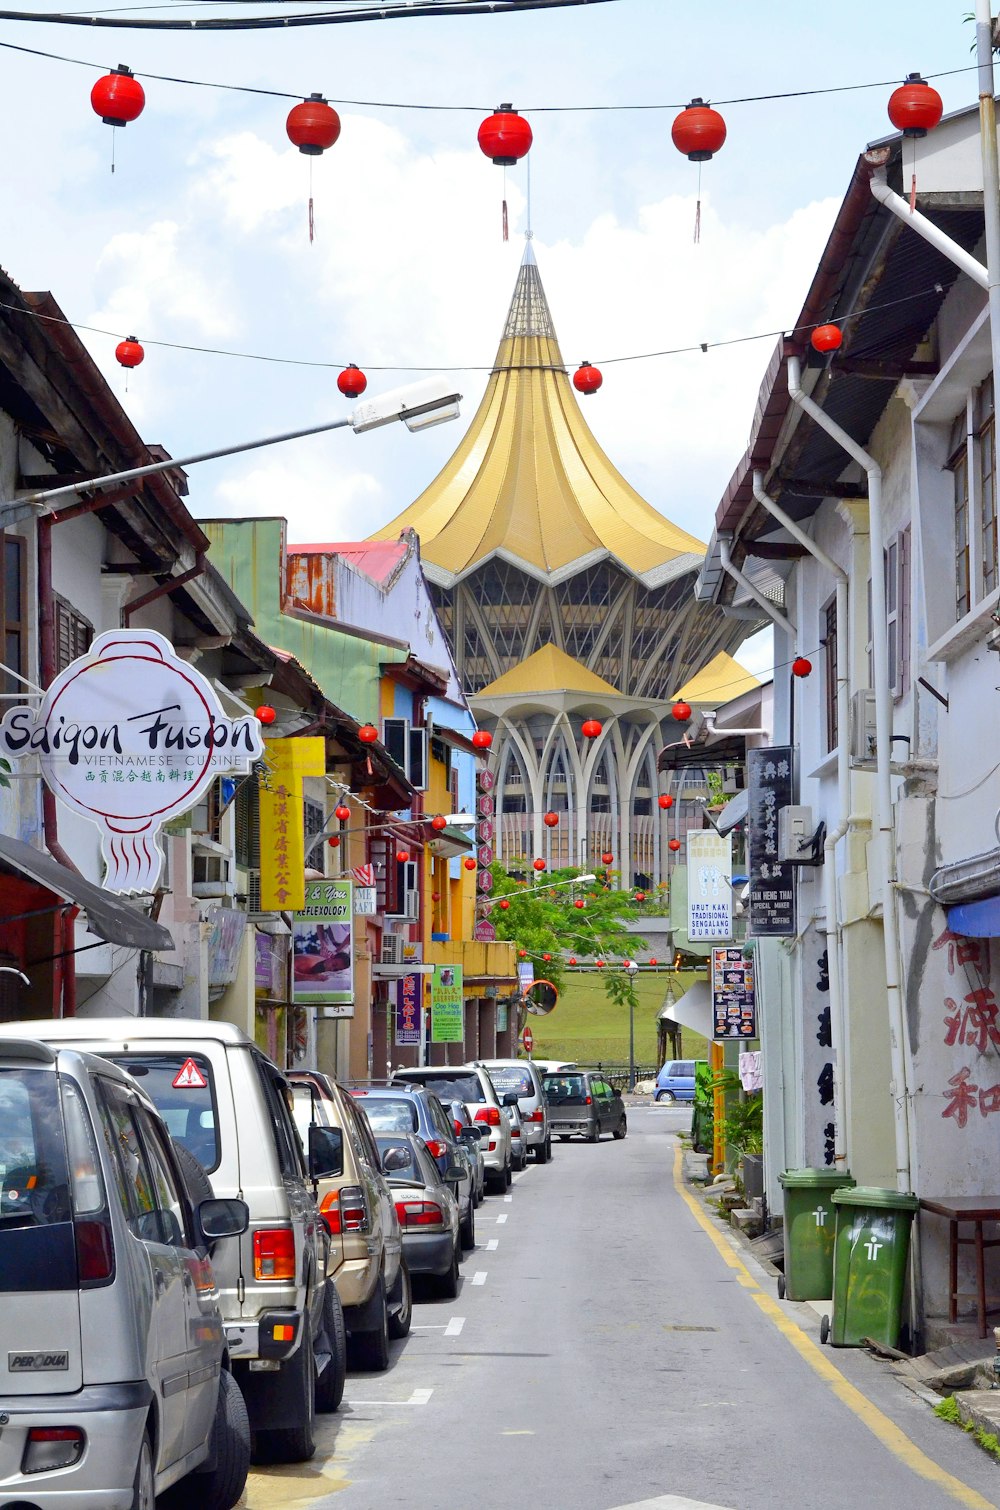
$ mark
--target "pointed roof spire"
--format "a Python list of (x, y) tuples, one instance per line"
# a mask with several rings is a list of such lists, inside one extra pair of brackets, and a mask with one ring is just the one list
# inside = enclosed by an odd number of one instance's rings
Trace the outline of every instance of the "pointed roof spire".
[(447, 587), (498, 552), (538, 578), (557, 571), (562, 578), (609, 555), (652, 586), (702, 563), (705, 545), (671, 523), (637, 493), (611, 463), (586, 424), (562, 357), (531, 243), (527, 241), (496, 359), (483, 399), (461, 444), (437, 477), (410, 507), (370, 538), (394, 539), (408, 527), (420, 536), (422, 561), (432, 579)]

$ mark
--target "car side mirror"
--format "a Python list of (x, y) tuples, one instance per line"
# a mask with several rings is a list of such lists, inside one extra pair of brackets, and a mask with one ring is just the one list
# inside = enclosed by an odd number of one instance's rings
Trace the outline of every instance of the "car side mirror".
[(411, 1163), (409, 1151), (403, 1147), (393, 1147), (386, 1150), (382, 1157), (382, 1168), (384, 1173), (391, 1173), (407, 1167)]
[(518, 1094), (512, 1091), (504, 1094), (502, 1101), (502, 1105), (506, 1107), (517, 1107), (519, 1103)]
[(308, 1147), (308, 1171), (312, 1180), (336, 1177), (343, 1173), (343, 1135), (340, 1129), (323, 1126), (314, 1123), (309, 1126)]
[(458, 1133), (460, 1141), (471, 1144), (479, 1142), (481, 1137), (481, 1128), (466, 1126), (460, 1126)]
[(446, 1181), (452, 1181), (457, 1184), (464, 1180), (468, 1172), (467, 1167), (456, 1160), (452, 1162), (449, 1166), (445, 1176)]
[(225, 1237), (238, 1236), (248, 1230), (250, 1217), (248, 1204), (244, 1201), (236, 1198), (214, 1198), (199, 1202), (196, 1211), (197, 1223), (205, 1245)]

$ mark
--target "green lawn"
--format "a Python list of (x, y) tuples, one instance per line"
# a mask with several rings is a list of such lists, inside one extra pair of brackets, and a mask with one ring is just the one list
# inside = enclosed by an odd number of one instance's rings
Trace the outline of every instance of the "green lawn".
[[(528, 1018), (534, 1037), (533, 1055), (545, 1059), (561, 1058), (583, 1063), (628, 1061), (629, 1035), (629, 1007), (611, 1002), (605, 993), (602, 975), (596, 970), (582, 974), (571, 973), (554, 1010), (545, 1017), (532, 1016)], [(657, 1058), (657, 1017), (666, 996), (668, 973), (641, 973), (636, 981), (635, 1052), (637, 1064), (651, 1065)], [(684, 1028), (682, 1041), (684, 1057), (707, 1058), (706, 1039)], [(701, 976), (680, 971), (674, 978), (675, 1000)]]

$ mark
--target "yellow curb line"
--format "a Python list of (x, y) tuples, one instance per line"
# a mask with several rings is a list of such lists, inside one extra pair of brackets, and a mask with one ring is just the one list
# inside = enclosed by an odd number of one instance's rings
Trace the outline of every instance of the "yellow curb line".
[(997, 1510), (994, 1504), (942, 1468), (913, 1443), (907, 1435), (849, 1381), (822, 1350), (781, 1308), (779, 1304), (763, 1291), (746, 1265), (684, 1185), (682, 1174), (682, 1150), (678, 1143), (674, 1150), (673, 1185), (741, 1285), (751, 1292), (755, 1302), (806, 1362), (884, 1446), (916, 1474), (939, 1486), (956, 1501), (975, 1510)]

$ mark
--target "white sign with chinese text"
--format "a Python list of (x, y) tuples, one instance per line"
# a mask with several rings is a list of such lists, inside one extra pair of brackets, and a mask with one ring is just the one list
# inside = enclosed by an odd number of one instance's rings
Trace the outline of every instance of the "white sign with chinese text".
[(688, 936), (690, 941), (729, 941), (732, 937), (732, 844), (730, 835), (721, 836), (713, 830), (690, 830), (687, 835), (688, 903)]
[(0, 755), (17, 762), (37, 754), (45, 782), (61, 801), (99, 825), (106, 873), (103, 884), (111, 892), (154, 892), (163, 862), (158, 835), (163, 825), (197, 803), (217, 776), (247, 773), (264, 752), (256, 717), (228, 719), (209, 680), (176, 656), (169, 640), (154, 631), (122, 629), (99, 634), (88, 651), (55, 676), (38, 708), (10, 707), (0, 723)]

